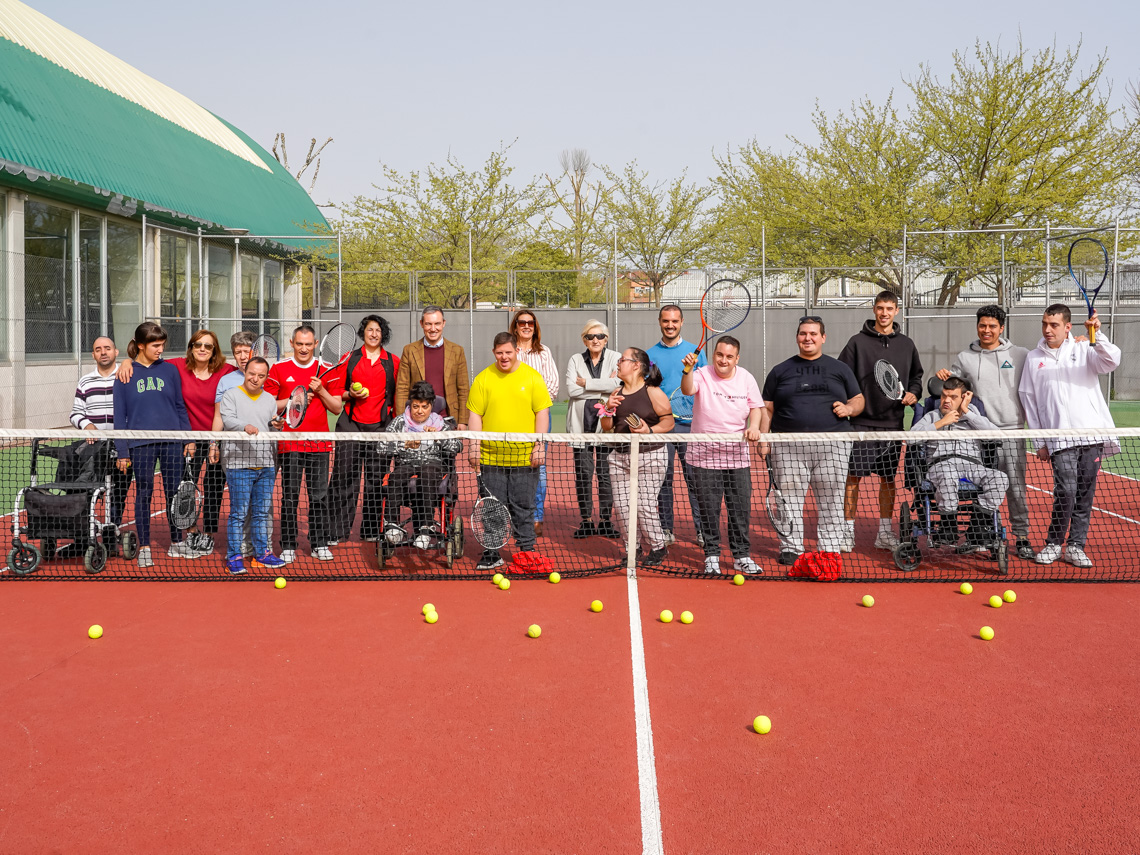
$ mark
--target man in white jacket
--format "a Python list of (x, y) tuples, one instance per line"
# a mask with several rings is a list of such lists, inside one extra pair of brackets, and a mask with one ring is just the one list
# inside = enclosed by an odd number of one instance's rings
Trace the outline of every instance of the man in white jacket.
[[(1109, 428), (1116, 427), (1099, 385), (1099, 375), (1110, 373), (1120, 364), (1121, 352), (1100, 330), (1100, 320), (1095, 314), (1084, 323), (1096, 340), (1095, 346), (1076, 341), (1071, 334), (1071, 312), (1067, 306), (1057, 303), (1046, 308), (1042, 323), (1042, 339), (1026, 360), (1019, 390), (1029, 429), (1054, 429)], [(1054, 472), (1053, 507), (1045, 546), (1035, 559), (1039, 564), (1051, 564), (1059, 558), (1077, 567), (1088, 568), (1093, 564), (1084, 551), (1102, 456), (1118, 453), (1121, 447), (1115, 439), (1088, 439), (1076, 436), (1036, 441), (1038, 458), (1050, 461)]]

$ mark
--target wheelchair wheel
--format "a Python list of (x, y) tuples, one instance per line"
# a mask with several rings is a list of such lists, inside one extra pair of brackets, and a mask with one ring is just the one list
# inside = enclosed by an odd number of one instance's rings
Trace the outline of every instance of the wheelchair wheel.
[(124, 531), (119, 534), (120, 550), (122, 557), (128, 560), (133, 560), (137, 557), (139, 550), (139, 540), (136, 532), (132, 531)]
[(897, 546), (893, 553), (894, 560), (898, 569), (907, 572), (917, 569), (921, 562), (921, 553), (916, 544), (910, 541), (906, 541)]
[(998, 566), (998, 571), (1000, 575), (1007, 575), (1008, 571), (1009, 547), (1008, 541), (1004, 538), (997, 542), (994, 553)]
[(38, 548), (33, 544), (17, 540), (8, 555), (8, 565), (16, 575), (24, 576), (34, 572), (41, 563), (41, 554)]
[(94, 574), (101, 572), (106, 566), (108, 552), (106, 547), (101, 544), (92, 544), (86, 549), (84, 557), (84, 566), (87, 573)]
[(900, 542), (905, 543), (910, 542), (912, 538), (913, 528), (913, 522), (910, 510), (910, 506), (906, 501), (900, 504), (899, 515), (899, 538)]
[(40, 540), (40, 551), (42, 560), (49, 561), (55, 558), (57, 550), (56, 538), (45, 537)]

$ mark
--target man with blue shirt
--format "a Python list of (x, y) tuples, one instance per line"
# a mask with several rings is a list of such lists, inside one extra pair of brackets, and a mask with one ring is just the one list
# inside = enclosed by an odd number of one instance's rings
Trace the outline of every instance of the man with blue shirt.
[[(661, 372), (663, 380), (660, 388), (669, 397), (680, 387), (684, 367), (683, 362), (685, 356), (695, 350), (695, 346), (680, 337), (684, 321), (682, 308), (669, 303), (660, 309), (658, 319), (662, 335), (661, 340), (647, 351), (650, 360)], [(682, 472), (687, 488), (694, 526), (699, 524), (700, 516), (697, 501), (697, 494), (691, 468), (686, 461), (687, 443), (667, 443), (668, 461), (664, 481), (658, 497), (658, 513), (668, 543), (674, 543), (674, 454), (680, 458)], [(675, 419), (674, 433), (690, 433), (691, 420)], [(703, 352), (698, 355), (696, 369), (708, 364)], [(699, 530), (696, 538), (700, 541)]]

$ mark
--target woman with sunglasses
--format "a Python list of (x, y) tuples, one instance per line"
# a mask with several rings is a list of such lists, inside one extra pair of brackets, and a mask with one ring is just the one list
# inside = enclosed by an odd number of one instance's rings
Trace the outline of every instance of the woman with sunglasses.
[[(591, 318), (584, 327), (581, 336), (586, 348), (584, 352), (571, 356), (566, 370), (565, 379), (569, 400), (566, 427), (568, 433), (601, 433), (601, 423), (596, 405), (604, 401), (622, 383), (617, 377), (617, 364), (621, 353), (607, 348), (608, 328), (600, 321)], [(609, 447), (604, 444), (571, 443), (575, 468), (575, 485), (581, 524), (572, 536), (577, 539), (593, 536), (617, 537), (618, 533), (611, 520), (613, 501), (608, 464)], [(593, 520), (593, 481), (596, 473), (598, 489), (599, 523), (595, 526)]]
[[(541, 344), (541, 332), (536, 316), (532, 311), (524, 309), (516, 313), (508, 330), (515, 335), (518, 343), (519, 359), (539, 372), (545, 383), (551, 400), (557, 400), (559, 388), (558, 370), (551, 349)], [(539, 482), (536, 494), (534, 525), (536, 537), (542, 535), (546, 489), (546, 467), (544, 462), (539, 469)]]

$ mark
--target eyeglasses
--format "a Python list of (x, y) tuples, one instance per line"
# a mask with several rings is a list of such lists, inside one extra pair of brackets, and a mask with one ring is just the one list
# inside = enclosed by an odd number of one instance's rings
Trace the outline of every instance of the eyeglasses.
[(584, 340), (590, 341), (605, 340), (608, 336), (605, 334), (594, 334), (590, 333), (583, 336)]
[(532, 319), (517, 319), (516, 322), (516, 326), (520, 327), (525, 326), (531, 327), (535, 326), (536, 322)]
[(627, 362), (639, 364), (639, 360), (634, 358), (620, 357), (617, 363)]
[(213, 344), (204, 341), (194, 342), (192, 346), (195, 349), (206, 349), (212, 351), (214, 348)]
[(806, 315), (799, 318), (799, 323), (802, 324), (806, 322), (823, 323), (823, 317), (816, 315)]

